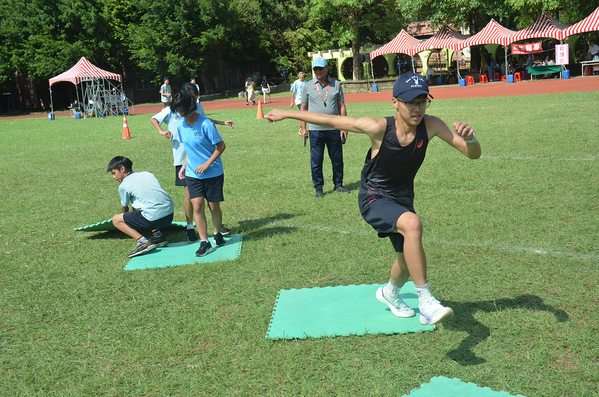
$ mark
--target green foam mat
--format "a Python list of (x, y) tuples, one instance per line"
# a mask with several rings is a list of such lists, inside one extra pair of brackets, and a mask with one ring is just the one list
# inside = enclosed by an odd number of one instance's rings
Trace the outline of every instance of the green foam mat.
[(382, 285), (355, 285), (331, 287), (283, 290), (279, 291), (266, 337), (270, 339), (298, 339), (373, 334), (398, 334), (427, 331), (435, 329), (435, 325), (421, 325), (419, 321), (418, 298), (412, 281), (405, 284), (401, 291), (401, 295), (405, 302), (416, 311), (416, 316), (409, 318), (402, 318), (394, 316), (388, 307), (377, 300), (376, 291)]
[[(84, 231), (88, 232), (97, 231), (105, 231), (118, 230), (113, 224), (111, 219), (108, 220), (105, 220), (100, 222), (85, 226), (76, 228), (73, 230), (78, 231)], [(186, 227), (186, 222), (172, 222), (168, 227)]]
[[(202, 257), (196, 257), (195, 254), (199, 247), (199, 243), (178, 242), (174, 243), (169, 243), (167, 247), (158, 248), (146, 254), (131, 258), (123, 270), (141, 270), (172, 267), (233, 260), (240, 256), (242, 241), (242, 235), (223, 236), (227, 245), (217, 248), (213, 252)], [(213, 248), (215, 245), (213, 239), (210, 238)]]
[(517, 395), (515, 396), (504, 391), (493, 391), (492, 389), (485, 387), (479, 387), (478, 385), (471, 383), (467, 383), (455, 378), (451, 379), (443, 377), (435, 377), (431, 379), (430, 383), (423, 384), (420, 388), (412, 390), (409, 395), (403, 395), (402, 397), (481, 397), (526, 397), (521, 395)]

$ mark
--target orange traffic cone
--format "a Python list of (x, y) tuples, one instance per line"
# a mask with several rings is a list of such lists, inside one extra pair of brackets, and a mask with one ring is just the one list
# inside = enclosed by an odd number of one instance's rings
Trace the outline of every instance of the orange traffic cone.
[(260, 100), (258, 102), (257, 117), (255, 118), (259, 119), (263, 119), (264, 117), (262, 106), (262, 104)]
[(126, 115), (124, 115), (123, 127), (123, 131), (122, 138), (120, 138), (124, 140), (127, 139), (131, 139), (130, 133), (127, 121)]

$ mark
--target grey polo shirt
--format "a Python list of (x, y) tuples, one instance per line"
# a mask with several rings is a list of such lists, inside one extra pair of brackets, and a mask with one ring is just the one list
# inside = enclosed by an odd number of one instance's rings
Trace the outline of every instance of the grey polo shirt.
[[(305, 83), (302, 92), (302, 104), (307, 103), (309, 111), (333, 115), (339, 115), (340, 113), (338, 102), (344, 102), (344, 96), (341, 84), (336, 80), (328, 76), (327, 84), (326, 82), (323, 86), (316, 78)], [(329, 130), (330, 128), (308, 123), (308, 130)]]

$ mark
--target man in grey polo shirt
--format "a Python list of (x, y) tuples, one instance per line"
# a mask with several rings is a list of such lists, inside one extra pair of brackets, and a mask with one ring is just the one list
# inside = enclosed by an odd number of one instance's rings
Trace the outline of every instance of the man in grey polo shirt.
[[(313, 124), (308, 124), (309, 132), (306, 127), (307, 122), (301, 121), (301, 128), (303, 138), (309, 134), (311, 151), (311, 165), (312, 179), (316, 191), (315, 198), (322, 198), (324, 181), (322, 169), (324, 157), (324, 151), (326, 146), (332, 163), (334, 191), (340, 193), (350, 193), (343, 186), (343, 159), (342, 142), (344, 143), (347, 137), (347, 131), (332, 130), (328, 128)], [(315, 78), (305, 84), (302, 91), (301, 110), (322, 113), (330, 115), (347, 116), (343, 91), (340, 83), (328, 76), (329, 65), (323, 57), (313, 59), (312, 67)]]

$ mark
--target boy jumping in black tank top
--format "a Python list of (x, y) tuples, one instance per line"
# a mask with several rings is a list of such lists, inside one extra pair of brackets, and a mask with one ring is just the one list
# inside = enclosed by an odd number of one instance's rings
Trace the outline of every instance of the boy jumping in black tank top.
[(454, 315), (452, 309), (443, 305), (429, 292), (426, 258), (422, 243), (423, 224), (413, 209), (414, 194), (413, 185), (414, 178), (424, 159), (428, 143), (433, 137), (437, 136), (471, 159), (478, 159), (481, 154), (481, 147), (471, 126), (462, 122), (453, 122), (454, 132), (439, 118), (425, 114), (431, 98), (425, 78), (416, 73), (407, 73), (400, 76), (394, 84), (392, 104), (396, 110), (395, 116), (379, 119), (368, 117), (356, 118), (344, 116), (335, 116), (309, 112), (297, 112), (274, 109), (264, 117), (271, 122), (291, 118), (335, 129), (364, 133), (371, 138), (371, 148), (367, 154), (360, 185), (359, 203), (362, 216), (377, 232), (380, 237), (389, 237), (398, 257), (392, 265), (389, 283), (377, 290), (376, 297), (382, 303), (388, 305), (394, 315), (401, 317), (412, 317), (416, 313), (400, 298), (400, 290), (411, 275), (419, 296), (420, 324), (435, 324)]

